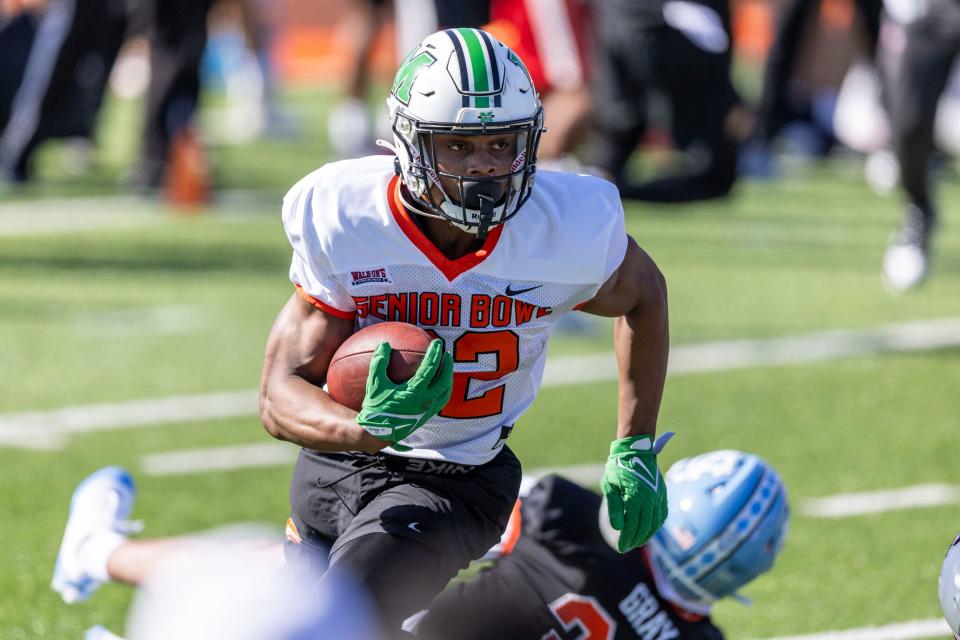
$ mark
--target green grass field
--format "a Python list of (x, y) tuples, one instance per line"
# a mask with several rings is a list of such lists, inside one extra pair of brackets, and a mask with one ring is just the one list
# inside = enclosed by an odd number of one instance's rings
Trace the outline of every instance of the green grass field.
[[(105, 197), (127, 157), (119, 141), (108, 146), (94, 180), (50, 176), (48, 186), (8, 198), (0, 207), (0, 414), (185, 394), (253, 389), (257, 385), (266, 336), (276, 313), (292, 290), (286, 276), (289, 253), (277, 213), (284, 188), (321, 162), (325, 143), (318, 133), (290, 144), (260, 143), (214, 152), (219, 183), (228, 188), (255, 188), (255, 194), (225, 198), (200, 216), (176, 215), (158, 205)], [(946, 220), (938, 237), (934, 278), (915, 294), (891, 298), (880, 286), (881, 250), (897, 218), (896, 200), (879, 198), (860, 182), (851, 165), (838, 162), (777, 183), (746, 184), (727, 202), (669, 209), (627, 205), (629, 230), (660, 264), (669, 281), (673, 345), (724, 339), (765, 338), (834, 329), (862, 329), (910, 321), (960, 316), (960, 235), (954, 210), (960, 191), (954, 184), (941, 188)], [(659, 428), (679, 432), (662, 457), (664, 466), (683, 456), (718, 448), (738, 448), (761, 454), (781, 471), (795, 507), (805, 498), (940, 482), (957, 483), (960, 348), (950, 348), (670, 377), (667, 384)], [(106, 464), (125, 464), (138, 478), (140, 493), (135, 514), (146, 521), (148, 535), (176, 534), (248, 519), (281, 525), (287, 514), (288, 466), (157, 478), (141, 472), (144, 454), (269, 441), (254, 415), (245, 417), (73, 434), (61, 449), (42, 451), (0, 445), (0, 516), (4, 543), (0, 558), (0, 639), (76, 639), (93, 623), (121, 631), (131, 591), (111, 584), (87, 603), (68, 608), (47, 587), (73, 487), (86, 474)], [(950, 505), (830, 520), (805, 517), (796, 507), (787, 547), (774, 571), (746, 590), (753, 607), (723, 602), (715, 616), (730, 638), (763, 638), (937, 617), (936, 578), (946, 546), (960, 525), (960, 508)], [(528, 468), (602, 462), (615, 425), (615, 383), (545, 389), (512, 438), (512, 446)], [(554, 355), (610, 351), (610, 326), (600, 321), (583, 334), (557, 336)], [(321, 121), (308, 104), (318, 96), (298, 95), (294, 103), (310, 132)]]

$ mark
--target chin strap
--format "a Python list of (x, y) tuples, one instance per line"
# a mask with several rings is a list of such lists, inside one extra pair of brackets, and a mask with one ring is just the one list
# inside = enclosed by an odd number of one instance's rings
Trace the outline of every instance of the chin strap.
[(477, 237), (480, 241), (485, 240), (493, 218), (494, 212), (494, 202), (491, 197), (484, 195), (479, 195), (480, 205), (480, 218), (477, 230)]
[(479, 218), (476, 232), (477, 238), (481, 241), (485, 239), (493, 222), (494, 214), (495, 197), (499, 197), (500, 187), (492, 181), (469, 181), (463, 180), (460, 185), (461, 207), (465, 209), (479, 210)]
[(374, 143), (378, 146), (387, 149), (399, 158), (399, 153), (395, 145), (386, 140), (382, 139), (377, 139)]

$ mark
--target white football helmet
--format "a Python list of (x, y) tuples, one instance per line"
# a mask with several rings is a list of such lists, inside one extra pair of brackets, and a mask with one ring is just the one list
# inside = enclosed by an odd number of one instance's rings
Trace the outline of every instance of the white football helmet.
[(944, 561), (939, 579), (939, 597), (942, 610), (950, 628), (956, 638), (960, 640), (960, 535), (959, 533), (948, 550)]
[[(397, 72), (387, 104), (389, 109), (397, 156), (398, 173), (410, 194), (417, 200), (414, 204), (421, 213), (448, 220), (460, 228), (484, 237), (491, 226), (501, 224), (515, 214), (529, 196), (533, 185), (537, 151), (543, 127), (543, 112), (537, 92), (523, 63), (515, 53), (488, 33), (477, 29), (460, 28), (441, 31), (428, 36), (408, 55)], [(434, 134), (478, 135), (517, 133), (516, 157), (508, 174), (481, 178), (444, 173), (437, 168)], [(450, 193), (441, 185), (440, 176), (456, 180), (458, 193)], [(430, 185), (438, 187), (439, 199)]]

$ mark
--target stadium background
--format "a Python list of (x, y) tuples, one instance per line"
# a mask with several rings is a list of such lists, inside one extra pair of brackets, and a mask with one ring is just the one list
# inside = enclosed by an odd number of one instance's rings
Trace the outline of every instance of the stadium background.
[[(210, 133), (205, 149), (216, 194), (209, 205), (180, 207), (119, 192), (115, 184), (134, 158), (140, 98), (111, 94), (102, 112), (93, 154), (81, 171), (71, 164), (70, 147), (54, 143), (41, 150), (36, 184), (0, 192), (0, 520), (4, 536), (0, 565), (0, 638), (77, 638), (94, 622), (120, 631), (130, 592), (108, 586), (90, 603), (68, 608), (47, 587), (72, 488), (85, 474), (108, 463), (128, 466), (141, 484), (136, 516), (147, 521), (147, 535), (177, 534), (243, 519), (282, 524), (293, 449), (269, 441), (255, 416), (255, 392), (267, 331), (291, 288), (286, 278), (289, 251), (278, 219), (279, 198), (291, 183), (330, 157), (326, 123), (345, 66), (337, 48), (337, 15), (344, 2), (277, 2), (272, 7), (281, 104), (296, 125), (296, 135), (248, 138), (217, 130), (231, 105), (221, 85), (207, 85), (199, 128)], [(727, 446), (758, 453), (778, 467), (790, 491), (795, 513), (786, 549), (774, 571), (746, 590), (753, 607), (723, 602), (715, 616), (731, 638), (770, 638), (906, 623), (889, 631), (850, 636), (896, 638), (946, 637), (937, 623), (936, 579), (943, 553), (958, 528), (957, 390), (960, 379), (960, 239), (951, 209), (960, 194), (948, 171), (940, 189), (946, 220), (937, 242), (936, 276), (918, 292), (893, 298), (879, 285), (879, 255), (900, 210), (897, 197), (878, 195), (863, 182), (862, 157), (840, 150), (811, 162), (790, 153), (777, 180), (742, 181), (731, 200), (668, 208), (626, 203), (628, 229), (661, 265), (670, 287), (673, 360), (659, 426), (679, 433), (663, 455), (663, 467), (680, 457)], [(556, 339), (550, 356), (555, 376), (510, 440), (527, 469), (567, 468), (588, 478), (603, 460), (615, 419), (616, 383), (603, 374), (610, 350), (610, 323), (579, 316)], [(754, 98), (770, 33), (771, 8), (758, 0), (737, 4), (738, 86)], [(819, 44), (811, 47), (802, 71), (829, 84), (849, 52), (850, 3), (824, 0)], [(394, 63), (392, 34), (385, 30), (375, 50), (376, 79), (385, 84)], [(822, 497), (874, 491), (902, 491), (876, 498), (877, 513), (855, 513), (862, 500), (823, 502)]]

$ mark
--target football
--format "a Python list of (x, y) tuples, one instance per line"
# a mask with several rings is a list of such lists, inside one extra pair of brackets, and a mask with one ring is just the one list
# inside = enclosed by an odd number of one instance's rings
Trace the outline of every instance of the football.
[(425, 331), (415, 325), (398, 322), (382, 322), (359, 330), (342, 343), (333, 356), (328, 369), (326, 381), (328, 394), (338, 403), (359, 411), (364, 397), (370, 362), (377, 346), (383, 342), (390, 343), (392, 350), (387, 372), (389, 379), (398, 383), (408, 380), (417, 370), (432, 339)]

